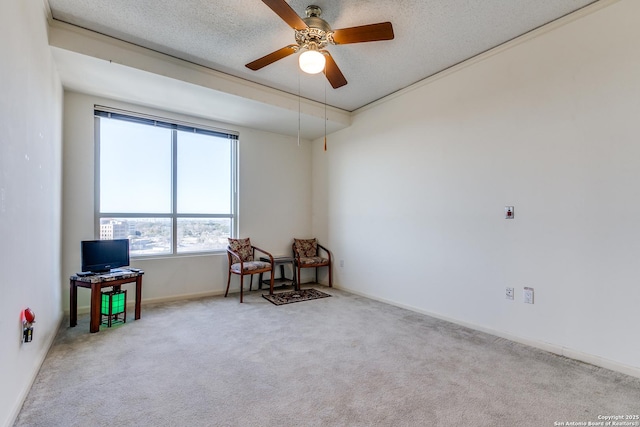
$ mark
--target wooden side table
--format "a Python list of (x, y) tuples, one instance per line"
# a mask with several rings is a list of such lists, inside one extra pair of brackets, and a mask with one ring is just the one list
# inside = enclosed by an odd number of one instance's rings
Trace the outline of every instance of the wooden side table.
[(141, 316), (142, 278), (144, 271), (139, 270), (80, 277), (75, 275), (70, 277), (70, 327), (75, 327), (77, 324), (77, 288), (80, 287), (90, 289), (91, 293), (90, 314), (90, 332), (94, 333), (98, 332), (101, 321), (101, 289), (105, 287), (112, 287), (116, 290), (120, 290), (121, 285), (129, 283), (135, 283), (136, 287), (135, 298), (135, 313), (134, 317), (137, 321)]
[[(279, 266), (280, 268), (280, 278), (274, 278), (274, 289), (277, 285), (279, 287), (291, 285), (297, 290), (300, 290), (297, 283), (294, 265), (292, 257), (286, 256), (273, 256), (274, 264), (274, 269)], [(285, 265), (291, 265), (293, 277), (292, 279), (287, 278), (285, 274)], [(270, 286), (270, 280), (262, 280), (262, 277), (260, 277), (258, 288), (261, 289), (263, 284)], [(270, 262), (269, 258), (264, 257), (260, 257), (260, 261), (266, 262)], [(270, 273), (275, 275), (275, 270)]]

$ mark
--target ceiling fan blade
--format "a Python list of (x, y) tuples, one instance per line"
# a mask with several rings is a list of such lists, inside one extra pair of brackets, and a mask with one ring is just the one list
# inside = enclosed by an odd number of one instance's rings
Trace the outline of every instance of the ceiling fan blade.
[(270, 8), (282, 19), (291, 27), (296, 30), (301, 30), (307, 28), (306, 24), (299, 16), (289, 5), (285, 0), (261, 0)]
[(326, 61), (324, 73), (330, 83), (334, 89), (341, 87), (347, 84), (347, 80), (346, 79), (340, 70), (332, 57), (328, 51), (322, 50), (321, 52), (325, 55)]
[(372, 24), (361, 26), (352, 27), (334, 30), (333, 39), (336, 44), (344, 44), (365, 42), (386, 40), (390, 40), (394, 38), (394, 34), (392, 24), (389, 22), (384, 22), (382, 23)]
[(288, 56), (294, 53), (298, 50), (298, 46), (292, 44), (275, 51), (245, 65), (250, 69), (255, 71), (260, 69), (270, 64)]

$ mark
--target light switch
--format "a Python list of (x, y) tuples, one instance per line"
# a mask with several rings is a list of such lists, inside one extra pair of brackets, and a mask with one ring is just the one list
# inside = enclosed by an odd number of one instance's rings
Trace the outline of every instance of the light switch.
[(525, 286), (523, 295), (524, 299), (524, 303), (530, 304), (534, 304), (534, 289), (530, 287), (526, 287)]

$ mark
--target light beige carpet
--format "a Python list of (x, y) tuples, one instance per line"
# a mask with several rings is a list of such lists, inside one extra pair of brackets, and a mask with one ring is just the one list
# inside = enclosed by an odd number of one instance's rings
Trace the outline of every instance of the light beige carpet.
[(275, 306), (260, 296), (263, 291), (252, 291), (240, 305), (238, 295), (143, 306), (142, 319), (89, 335), (88, 316), (80, 317), (76, 329), (63, 324), (15, 425), (20, 426), (453, 426), (554, 426), (556, 422), (596, 422), (601, 415), (640, 414), (640, 380), (561, 357), (352, 294), (315, 285), (333, 297), (279, 306)]

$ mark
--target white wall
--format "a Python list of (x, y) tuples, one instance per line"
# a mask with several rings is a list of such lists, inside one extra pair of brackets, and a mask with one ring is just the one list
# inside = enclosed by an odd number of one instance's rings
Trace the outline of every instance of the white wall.
[[(94, 238), (94, 128), (93, 111), (96, 104), (213, 126), (239, 132), (239, 147), (240, 169), (239, 185), (240, 237), (251, 237), (252, 243), (276, 255), (290, 253), (290, 245), (294, 236), (307, 235), (311, 229), (311, 150), (309, 141), (302, 140), (300, 146), (295, 138), (218, 123), (144, 107), (72, 92), (65, 92), (64, 117), (63, 245), (61, 280), (66, 283), (70, 275), (80, 270), (80, 241)], [(135, 258), (131, 264), (146, 270), (143, 282), (143, 303), (180, 298), (224, 293), (227, 280), (227, 252), (217, 255), (187, 256), (141, 260)], [(78, 304), (80, 312), (88, 312), (90, 292), (78, 292)], [(65, 286), (63, 296), (65, 311), (69, 309), (68, 290)], [(239, 292), (239, 280), (234, 276), (231, 291)]]
[[(46, 17), (42, 2), (13, 0), (3, 3), (0, 20), (0, 268), (2, 272), (0, 304), (0, 427), (12, 424), (47, 352), (62, 318), (60, 272), (60, 218), (62, 87), (47, 44)], [(21, 312), (29, 306), (37, 315), (32, 343), (21, 343)]]
[[(322, 141), (313, 142), (313, 225), (315, 233), (325, 240), (336, 258), (335, 281), (339, 287), (442, 317), (603, 366), (640, 376), (640, 342), (637, 338), (640, 291), (640, 42), (640, 1), (624, 0), (555, 28), (474, 61), (356, 114), (351, 127), (330, 136), (328, 152), (321, 152)], [(524, 304), (522, 294), (525, 285), (535, 288), (535, 305)], [(515, 205), (515, 220), (504, 220), (505, 205)], [(516, 287), (516, 301), (505, 300), (505, 287)]]

